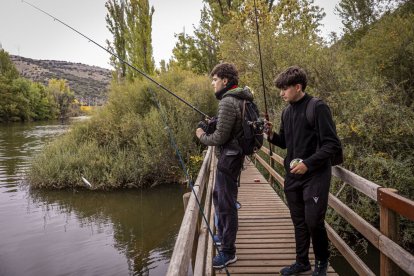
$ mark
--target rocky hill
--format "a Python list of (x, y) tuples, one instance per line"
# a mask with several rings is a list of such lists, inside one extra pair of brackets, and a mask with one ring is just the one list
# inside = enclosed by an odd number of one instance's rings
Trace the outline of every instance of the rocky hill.
[(58, 79), (66, 79), (68, 82), (71, 90), (74, 91), (76, 98), (81, 99), (92, 104), (96, 102), (100, 104), (106, 101), (108, 89), (111, 79), (111, 74), (110, 70), (94, 66), (87, 65), (79, 63), (75, 63), (63, 61), (49, 60), (37, 60), (19, 56), (11, 55), (11, 59), (22, 76), (31, 80), (45, 84), (47, 84), (48, 80), (53, 78)]

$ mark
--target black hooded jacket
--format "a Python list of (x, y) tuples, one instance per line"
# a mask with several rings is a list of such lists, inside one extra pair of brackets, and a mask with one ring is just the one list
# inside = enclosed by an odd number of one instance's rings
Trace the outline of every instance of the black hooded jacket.
[[(308, 170), (304, 177), (313, 175), (319, 171), (331, 167), (330, 157), (340, 150), (341, 144), (336, 134), (336, 130), (329, 107), (324, 102), (320, 101), (316, 104), (315, 113), (316, 122), (319, 135), (317, 134), (315, 130), (309, 123), (306, 117), (306, 108), (308, 103), (312, 97), (305, 93), (305, 96), (295, 103), (291, 103), (291, 108), (285, 110), (286, 114), (282, 116), (281, 124), (279, 134), (275, 133), (269, 142), (282, 148), (287, 148), (287, 155), (284, 162), (284, 166), (287, 173), (287, 177), (292, 176), (289, 165), (291, 161), (296, 158), (302, 159)], [(319, 136), (319, 148), (318, 145), (318, 136)], [(283, 121), (283, 117), (287, 120)]]

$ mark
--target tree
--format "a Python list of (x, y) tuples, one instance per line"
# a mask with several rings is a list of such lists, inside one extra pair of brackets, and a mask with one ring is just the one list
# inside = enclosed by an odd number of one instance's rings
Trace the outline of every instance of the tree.
[(318, 39), (319, 28), (321, 24), (320, 22), (325, 15), (325, 14), (321, 8), (314, 4), (314, 0), (280, 0), (274, 8), (274, 15), (278, 34), (284, 34), (290, 37), (294, 37), (299, 36), (305, 39), (314, 41)]
[[(152, 16), (154, 12), (154, 8), (149, 6), (148, 0), (119, 0), (111, 0), (106, 3), (106, 7), (108, 11), (106, 19), (108, 30), (114, 35), (114, 42), (107, 41), (109, 48), (122, 59), (130, 63), (148, 74), (154, 74), (154, 65), (151, 35), (152, 29)], [(118, 80), (127, 77), (130, 81), (140, 74), (122, 63), (112, 56), (111, 63), (114, 67)]]
[(178, 40), (173, 51), (174, 60), (171, 65), (176, 65), (183, 69), (192, 70), (193, 72), (201, 74), (210, 72), (214, 65), (218, 63), (219, 59), (220, 36), (219, 29), (220, 24), (218, 20), (214, 18), (213, 11), (206, 6), (204, 6), (201, 12), (200, 26), (194, 31), (194, 36), (189, 36), (184, 32), (175, 35)]
[(4, 50), (0, 48), (0, 76), (6, 79), (10, 80), (15, 79), (19, 77), (19, 74), (16, 68), (10, 58), (8, 53)]
[(342, 20), (345, 41), (347, 45), (352, 46), (364, 35), (365, 35), (370, 25), (375, 22), (386, 12), (390, 13), (404, 3), (410, 1), (406, 0), (341, 0), (335, 9), (338, 13)]
[[(124, 13), (125, 7), (124, 1), (118, 4), (117, 0), (110, 0), (105, 3), (108, 13), (106, 16), (107, 28), (112, 33), (113, 37), (113, 44), (108, 40), (106, 41), (109, 49), (116, 54), (123, 60), (127, 60), (125, 34), (127, 29), (124, 17)], [(126, 77), (126, 64), (122, 63), (115, 57), (111, 55), (110, 61), (115, 70), (115, 75), (116, 79), (122, 79)]]
[(69, 115), (70, 110), (70, 106), (75, 98), (74, 93), (70, 90), (69, 85), (68, 85), (66, 80), (62, 79), (52, 79), (50, 80), (49, 80), (47, 88), (52, 95), (54, 96), (58, 110), (60, 119), (64, 119), (68, 117)]

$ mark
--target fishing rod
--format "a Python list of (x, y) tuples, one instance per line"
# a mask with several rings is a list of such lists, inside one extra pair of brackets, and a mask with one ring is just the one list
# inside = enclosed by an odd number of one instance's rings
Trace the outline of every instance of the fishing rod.
[(141, 70), (137, 68), (128, 62), (124, 60), (119, 56), (113, 52), (104, 47), (79, 31), (47, 12), (36, 6), (24, 0), (22, 2), (34, 8), (52, 18), (56, 21), (62, 24), (73, 31), (85, 38), (111, 55), (115, 57), (122, 63), (126, 65), (137, 72), (143, 76), (147, 79), (154, 83), (159, 87), (173, 96), (191, 108), (195, 111), (202, 115), (207, 119), (211, 119), (209, 116), (190, 103), (179, 96), (149, 76)]
[[(156, 104), (156, 105), (160, 112), (161, 117), (166, 127), (164, 128), (167, 130), (170, 142), (175, 151), (177, 158), (182, 169), (188, 182), (194, 196), (200, 212), (203, 218), (203, 219), (207, 226), (208, 231), (213, 241), (213, 244), (219, 255), (223, 256), (222, 253), (214, 239), (214, 235), (204, 212), (202, 208), (201, 203), (197, 195), (192, 181), (188, 173), (186, 166), (176, 142), (174, 135), (171, 129), (168, 124), (168, 119), (157, 97), (155, 92), (150, 89), (148, 89), (152, 96), (153, 100)], [(224, 268), (227, 275), (230, 276), (228, 269), (226, 264), (224, 264)]]
[[(263, 91), (264, 100), (265, 110), (265, 118), (268, 122), (269, 121), (269, 117), (267, 105), (266, 94), (263, 65), (262, 58), (261, 50), (260, 37), (258, 19), (257, 8), (256, 4), (256, 0), (254, 0), (255, 19), (256, 27), (257, 40), (258, 44), (259, 58), (261, 74), (262, 85)], [(269, 143), (269, 153), (271, 157), (273, 155), (272, 150), (272, 146), (270, 142)]]
[(264, 74), (261, 50), (260, 37), (259, 30), (258, 17), (256, 4), (256, 0), (254, 0), (255, 20), (256, 26), (256, 30), (258, 45), (259, 57), (261, 73), (261, 77), (263, 90), (264, 99), (265, 109), (265, 117), (269, 122), (269, 118), (267, 106), (266, 93), (265, 85)]

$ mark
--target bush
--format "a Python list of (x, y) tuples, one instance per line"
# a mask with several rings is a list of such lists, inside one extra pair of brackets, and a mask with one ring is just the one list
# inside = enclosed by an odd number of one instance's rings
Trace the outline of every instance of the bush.
[[(164, 91), (160, 91), (155, 85), (145, 80), (136, 80), (131, 83), (113, 85), (108, 104), (96, 112), (89, 121), (78, 123), (65, 135), (58, 138), (44, 149), (33, 161), (28, 177), (32, 187), (39, 188), (62, 188), (83, 186), (81, 179), (82, 175), (92, 183), (94, 189), (106, 189), (147, 186), (162, 182), (172, 182), (180, 180), (183, 176), (166, 130), (165, 122), (153, 99), (154, 92), (161, 104), (166, 116), (165, 120), (171, 130), (186, 163), (197, 166), (200, 162), (194, 162), (194, 156), (200, 155), (200, 146), (196, 141), (194, 134), (197, 122), (202, 118), (191, 109), (175, 99)], [(207, 78), (177, 69), (159, 76), (159, 81), (190, 103), (194, 103), (198, 108), (211, 115), (215, 114), (216, 102)], [(188, 168), (193, 173), (194, 168)]]

